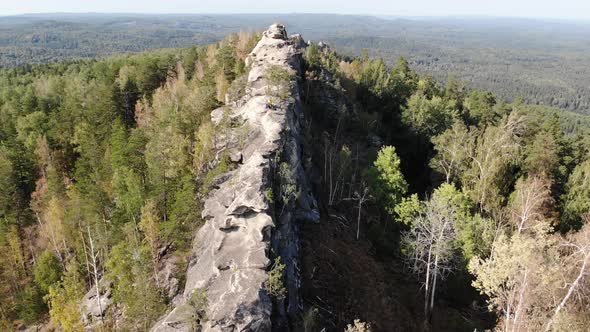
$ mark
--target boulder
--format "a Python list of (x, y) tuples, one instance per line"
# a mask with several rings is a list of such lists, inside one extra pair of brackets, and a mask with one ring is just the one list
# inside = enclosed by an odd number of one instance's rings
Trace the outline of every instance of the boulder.
[(90, 288), (83, 298), (81, 306), (82, 318), (84, 324), (87, 328), (101, 321), (101, 318), (104, 318), (107, 310), (112, 303), (112, 284), (101, 278), (99, 282), (99, 293), (98, 297), (94, 286)]
[(235, 151), (229, 155), (230, 161), (234, 163), (241, 163), (243, 158), (243, 156), (241, 152), (239, 151)]

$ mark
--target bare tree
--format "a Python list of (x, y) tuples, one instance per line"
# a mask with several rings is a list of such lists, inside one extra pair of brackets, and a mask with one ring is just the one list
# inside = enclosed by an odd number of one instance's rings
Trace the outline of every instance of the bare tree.
[(437, 280), (443, 280), (453, 268), (453, 243), (456, 237), (455, 232), (455, 210), (442, 198), (433, 198), (425, 204), (425, 211), (414, 222), (409, 232), (405, 233), (402, 240), (404, 245), (408, 250), (408, 262), (413, 272), (422, 278), (425, 294), (424, 302), (425, 328), (430, 325), (434, 304), (437, 284)]
[(561, 271), (564, 271), (571, 276), (566, 284), (566, 287), (559, 287), (559, 289), (564, 289), (565, 293), (561, 297), (545, 327), (545, 331), (550, 331), (554, 323), (556, 318), (564, 309), (568, 303), (574, 300), (574, 298), (583, 299), (586, 303), (590, 300), (588, 295), (581, 291), (585, 282), (590, 274), (590, 216), (585, 216), (586, 224), (580, 231), (570, 236), (561, 247), (567, 251), (567, 256), (562, 262), (562, 266)]
[(551, 196), (550, 183), (548, 179), (543, 176), (538, 175), (524, 179), (521, 179), (517, 182), (514, 197), (509, 207), (511, 216), (511, 220), (518, 234), (537, 223), (545, 219), (549, 212), (553, 203), (553, 199)]
[(366, 187), (363, 183), (362, 187), (361, 192), (355, 191), (354, 196), (355, 200), (357, 200), (358, 204), (358, 211), (357, 226), (356, 239), (359, 240), (360, 234), (360, 225), (362, 208), (363, 204), (367, 202), (370, 198), (368, 187)]
[(99, 282), (99, 274), (98, 259), (99, 253), (95, 249), (94, 243), (90, 229), (89, 225), (87, 228), (88, 238), (89, 236), (90, 254), (91, 260), (90, 265), (92, 269), (91, 273), (93, 278), (96, 295), (96, 300), (99, 308), (100, 314), (101, 324), (104, 323), (102, 314), (103, 310), (101, 300)]

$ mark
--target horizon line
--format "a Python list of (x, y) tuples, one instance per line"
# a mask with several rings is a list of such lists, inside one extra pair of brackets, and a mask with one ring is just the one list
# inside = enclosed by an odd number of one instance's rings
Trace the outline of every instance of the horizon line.
[(536, 16), (502, 15), (472, 14), (456, 14), (434, 15), (414, 15), (392, 14), (358, 13), (312, 12), (247, 12), (243, 13), (237, 12), (187, 12), (183, 13), (179, 12), (129, 12), (90, 11), (86, 12), (31, 12), (0, 15), (0, 18), (6, 18), (24, 16), (61, 15), (143, 15), (148, 16), (153, 15), (186, 16), (209, 15), (243, 16), (248, 15), (323, 15), (346, 16), (357, 16), (372, 17), (380, 19), (395, 18), (420, 19), (451, 18), (462, 19), (474, 18), (497, 19), (511, 19), (548, 20), (590, 23), (590, 17), (586, 18)]

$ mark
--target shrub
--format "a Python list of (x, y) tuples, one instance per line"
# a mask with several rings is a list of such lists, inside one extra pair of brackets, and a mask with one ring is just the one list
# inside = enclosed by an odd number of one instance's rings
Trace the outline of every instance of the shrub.
[(46, 250), (39, 257), (34, 269), (34, 279), (39, 288), (44, 294), (48, 294), (49, 287), (55, 284), (60, 280), (62, 273), (62, 267), (59, 261), (54, 254)]
[(207, 320), (206, 312), (208, 305), (208, 301), (206, 289), (198, 288), (193, 291), (189, 300), (189, 305), (194, 309), (196, 317), (201, 321)]
[(283, 206), (281, 211), (281, 215), (285, 208), (288, 205), (299, 197), (299, 191), (296, 183), (295, 176), (292, 169), (287, 163), (284, 162), (279, 165), (279, 169), (278, 173), (280, 182), (280, 186), (279, 190), (280, 196)]
[(371, 329), (370, 324), (363, 322), (358, 319), (355, 319), (353, 324), (348, 324), (346, 330), (345, 328), (345, 332), (371, 332)]
[(274, 65), (267, 69), (265, 77), (268, 82), (267, 90), (267, 94), (273, 96), (277, 97), (281, 100), (285, 100), (289, 97), (289, 93), (292, 86), (291, 85), (292, 76), (288, 70), (278, 65)]
[(264, 286), (269, 295), (279, 300), (281, 300), (285, 298), (287, 291), (284, 285), (283, 280), (283, 276), (285, 265), (281, 263), (281, 258), (276, 256), (273, 266), (269, 272), (268, 277), (264, 284)]
[(269, 188), (265, 190), (264, 193), (265, 198), (267, 199), (269, 203), (273, 204), (274, 202), (274, 194), (272, 188)]

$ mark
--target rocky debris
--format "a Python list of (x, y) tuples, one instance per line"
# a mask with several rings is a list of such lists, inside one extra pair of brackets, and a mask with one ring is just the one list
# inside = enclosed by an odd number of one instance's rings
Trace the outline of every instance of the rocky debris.
[(215, 125), (219, 125), (221, 122), (224, 116), (224, 109), (223, 107), (219, 107), (211, 112), (211, 120)]
[(321, 52), (322, 51), (330, 51), (330, 46), (326, 43), (322, 41), (319, 41), (317, 45)]
[(305, 48), (307, 45), (305, 41), (300, 34), (295, 34), (290, 36), (291, 40), (294, 46), (298, 48)]
[(308, 40), (306, 44), (308, 46), (315, 44), (321, 52), (329, 52), (330, 50), (330, 46), (326, 43), (324, 41), (320, 41), (316, 43), (310, 40)]
[(243, 156), (241, 152), (238, 151), (231, 153), (229, 156), (231, 162), (236, 163), (241, 163), (242, 161)]
[(160, 259), (158, 272), (158, 280), (159, 286), (164, 292), (164, 293), (168, 299), (173, 299), (178, 293), (180, 289), (180, 286), (178, 278), (180, 260), (178, 256), (174, 255), (168, 255), (164, 256)]
[(378, 135), (374, 134), (369, 134), (367, 137), (367, 139), (370, 145), (374, 147), (379, 148), (382, 146), (383, 146), (383, 140)]
[[(202, 214), (206, 222), (196, 235), (193, 245), (193, 255), (188, 268), (184, 293), (174, 308), (153, 327), (153, 331), (270, 331), (273, 302), (264, 289), (264, 283), (267, 279), (272, 256), (279, 255), (286, 268), (288, 297), (286, 301), (277, 301), (279, 322), (272, 323), (288, 330), (287, 318), (296, 316), (301, 306), (298, 292), (300, 281), (298, 265), (299, 243), (297, 223), (308, 220), (315, 221), (320, 220), (317, 204), (311, 192), (302, 162), (301, 129), (303, 118), (296, 78), (301, 68), (301, 42), (296, 39), (288, 39), (284, 26), (275, 24), (268, 29), (246, 60), (246, 65), (250, 67), (245, 96), (228, 111), (232, 120), (239, 120), (249, 131), (248, 139), (240, 149), (239, 155), (230, 155), (231, 161), (239, 160), (237, 168), (217, 182), (217, 188), (205, 201)], [(288, 205), (278, 219), (271, 203), (265, 194), (275, 183), (274, 174), (279, 162), (286, 162), (294, 175), (300, 194), (296, 201)], [(289, 99), (281, 100), (272, 94), (273, 88), (267, 80), (265, 75), (268, 68), (279, 66), (292, 74)], [(197, 320), (197, 309), (192, 305), (191, 296), (204, 292), (207, 296), (206, 321)], [(219, 109), (212, 112), (212, 121), (219, 124), (226, 110)]]
[(19, 331), (26, 332), (49, 332), (54, 331), (54, 328), (52, 327), (50, 323), (40, 323), (42, 324), (37, 324), (21, 328), (19, 328)]
[(96, 288), (94, 286), (90, 288), (83, 298), (81, 307), (82, 315), (82, 320), (85, 327), (90, 328), (95, 324), (99, 323), (105, 316), (107, 310), (113, 302), (111, 293), (112, 285), (103, 278), (99, 282), (99, 295), (97, 300)]

